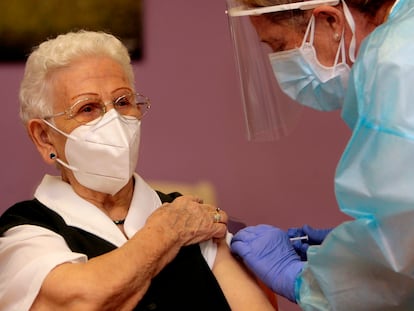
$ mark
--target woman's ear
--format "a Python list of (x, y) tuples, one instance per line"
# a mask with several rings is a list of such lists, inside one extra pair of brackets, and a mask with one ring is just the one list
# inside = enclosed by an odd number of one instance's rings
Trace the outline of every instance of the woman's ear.
[(56, 151), (54, 146), (51, 140), (48, 126), (40, 119), (31, 119), (27, 124), (27, 129), (29, 136), (35, 145), (40, 154), (44, 161), (48, 164), (55, 164)]
[(342, 11), (334, 7), (326, 5), (317, 7), (313, 11), (313, 15), (314, 13), (316, 23), (318, 24), (318, 28), (320, 29), (329, 36), (335, 41), (339, 42), (342, 36), (344, 30), (345, 24), (345, 19)]

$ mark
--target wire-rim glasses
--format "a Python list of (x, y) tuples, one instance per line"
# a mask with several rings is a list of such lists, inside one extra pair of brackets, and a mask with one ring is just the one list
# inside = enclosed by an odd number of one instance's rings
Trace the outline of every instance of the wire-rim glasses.
[(50, 119), (56, 117), (65, 115), (67, 120), (73, 119), (79, 123), (85, 125), (92, 125), (97, 123), (107, 111), (107, 106), (111, 104), (121, 116), (126, 116), (134, 117), (141, 120), (148, 111), (151, 106), (149, 98), (139, 93), (128, 93), (118, 97), (111, 102), (105, 103), (98, 97), (100, 96), (89, 95), (79, 99), (71, 106), (63, 112), (57, 113), (46, 117), (43, 119)]

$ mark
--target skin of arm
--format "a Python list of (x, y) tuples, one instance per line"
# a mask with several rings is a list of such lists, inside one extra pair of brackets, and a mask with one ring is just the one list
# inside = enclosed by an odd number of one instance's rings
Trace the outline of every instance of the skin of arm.
[(178, 253), (180, 247), (173, 236), (162, 229), (158, 230), (144, 228), (123, 246), (106, 254), (93, 258), (85, 263), (65, 263), (54, 268), (46, 277), (35, 301), (30, 310), (132, 310), (148, 289), (152, 278)]
[[(177, 254), (182, 246), (197, 243), (213, 238), (223, 238), (226, 232), (226, 223), (213, 223), (214, 207), (201, 204), (191, 196), (183, 196), (170, 203), (164, 204), (149, 217), (144, 227), (122, 246), (108, 253), (91, 259), (85, 263), (64, 263), (52, 269), (43, 282), (40, 290), (30, 310), (34, 311), (43, 310), (97, 310), (101, 311), (110, 310), (132, 310), (144, 295), (149, 287), (152, 278), (160, 272)], [(225, 213), (221, 212), (223, 219), (227, 219)]]
[(222, 289), (226, 298), (230, 305), (233, 311), (260, 311), (275, 310), (265, 294), (259, 286), (255, 279), (246, 269), (242, 264), (233, 257), (225, 240), (220, 240), (217, 244), (217, 256), (212, 270)]

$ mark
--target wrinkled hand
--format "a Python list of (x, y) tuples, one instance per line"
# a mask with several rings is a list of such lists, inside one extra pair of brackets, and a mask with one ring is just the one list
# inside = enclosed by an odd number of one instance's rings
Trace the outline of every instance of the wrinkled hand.
[(301, 260), (306, 261), (307, 259), (307, 250), (310, 245), (320, 245), (332, 229), (333, 228), (325, 229), (315, 229), (310, 226), (305, 224), (302, 228), (292, 228), (288, 229), (287, 234), (291, 238), (308, 235), (308, 240), (301, 240), (293, 241), (292, 244), (294, 248), (297, 253), (301, 258)]
[[(178, 240), (177, 243), (182, 246), (194, 244), (211, 239), (221, 239), (225, 237), (227, 230), (228, 215), (222, 210), (217, 211), (215, 206), (207, 204), (203, 204), (201, 200), (193, 196), (185, 195), (177, 198), (171, 203), (165, 203), (159, 208), (155, 210), (147, 220), (146, 224), (166, 231)], [(219, 212), (219, 223), (213, 216)]]
[(231, 244), (231, 248), (232, 252), (240, 256), (249, 269), (270, 288), (276, 293), (283, 296), (295, 303), (295, 280), (303, 268), (303, 264), (292, 246), (288, 236), (285, 232), (278, 228), (268, 225), (259, 225), (252, 227), (248, 227), (238, 232), (233, 238)]

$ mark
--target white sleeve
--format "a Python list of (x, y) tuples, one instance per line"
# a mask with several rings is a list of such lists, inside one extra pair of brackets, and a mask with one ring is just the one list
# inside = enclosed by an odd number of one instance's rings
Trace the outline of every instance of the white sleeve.
[(9, 229), (0, 239), (0, 265), (1, 269), (0, 278), (0, 310), (5, 311), (20, 311), (29, 310), (35, 299), (47, 274), (55, 267), (60, 264), (67, 262), (83, 262), (87, 261), (86, 255), (72, 252), (67, 245), (64, 239), (59, 235), (47, 229), (38, 226), (30, 225), (22, 225)]
[[(214, 264), (217, 252), (217, 247), (216, 243), (213, 242), (213, 240), (209, 240), (199, 244), (203, 256), (211, 269), (213, 269), (212, 268)], [(226, 237), (226, 241), (229, 246), (230, 242), (233, 235), (231, 233), (227, 232)]]

